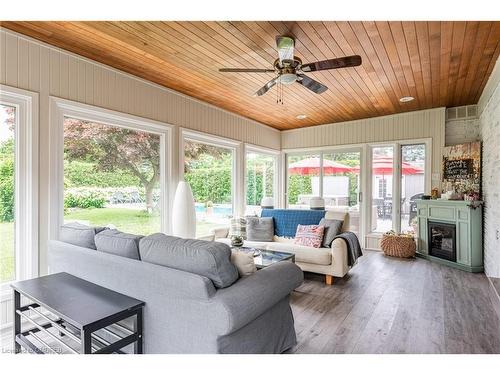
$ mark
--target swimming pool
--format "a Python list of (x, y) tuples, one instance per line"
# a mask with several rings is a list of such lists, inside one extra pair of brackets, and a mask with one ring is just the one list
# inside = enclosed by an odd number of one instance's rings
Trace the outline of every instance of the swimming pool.
[[(213, 215), (216, 216), (226, 217), (232, 215), (232, 207), (231, 205), (223, 204), (214, 204), (213, 209)], [(204, 203), (195, 203), (195, 210), (197, 214), (205, 214), (207, 210)]]

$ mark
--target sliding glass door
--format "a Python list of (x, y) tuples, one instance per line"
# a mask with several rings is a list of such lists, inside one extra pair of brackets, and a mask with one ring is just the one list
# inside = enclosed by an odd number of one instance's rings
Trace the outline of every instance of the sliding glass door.
[(416, 200), (421, 198), (425, 192), (426, 158), (426, 149), (425, 144), (413, 144), (409, 145), (401, 145), (401, 208), (399, 217), (400, 223), (400, 232), (416, 233), (417, 223), (416, 212)]
[(360, 200), (361, 196), (361, 150), (355, 150), (348, 152), (333, 152), (323, 154), (322, 181), (322, 195), (325, 201), (325, 208), (328, 210), (344, 210), (349, 211), (349, 223), (350, 231), (355, 232), (359, 237), (361, 228), (362, 209)]
[(314, 196), (320, 196), (320, 189), (321, 159), (319, 154), (302, 154), (300, 155), (287, 155), (287, 204), (288, 208), (299, 209), (308, 209), (310, 200)]
[(430, 188), (426, 188), (426, 143), (407, 144), (399, 143), (390, 145), (371, 146), (371, 166), (370, 170), (371, 178), (371, 228), (370, 232), (381, 233), (391, 230), (398, 232), (416, 233), (416, 201)]
[(377, 232), (385, 232), (392, 229), (393, 225), (392, 215), (393, 203), (393, 176), (394, 154), (394, 146), (372, 146), (370, 172), (371, 170), (372, 208), (377, 214), (372, 215), (372, 231)]
[(287, 208), (309, 209), (311, 197), (322, 197), (325, 201), (325, 209), (330, 210), (344, 210), (350, 213), (350, 229), (359, 235), (361, 233), (362, 215), (361, 193), (362, 169), (362, 152), (361, 147), (347, 150), (336, 150), (303, 154), (287, 154)]

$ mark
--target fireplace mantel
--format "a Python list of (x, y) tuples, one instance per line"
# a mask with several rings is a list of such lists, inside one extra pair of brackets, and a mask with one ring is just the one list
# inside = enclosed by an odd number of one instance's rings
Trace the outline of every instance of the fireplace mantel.
[[(417, 255), (434, 261), (470, 272), (483, 272), (482, 214), (482, 202), (478, 201), (467, 201), (445, 200), (437, 199), (439, 200), (417, 200), (417, 207), (418, 233)], [(428, 231), (428, 221), (449, 224), (454, 224), (456, 229), (456, 262), (451, 261), (432, 256), (428, 251), (429, 244)]]

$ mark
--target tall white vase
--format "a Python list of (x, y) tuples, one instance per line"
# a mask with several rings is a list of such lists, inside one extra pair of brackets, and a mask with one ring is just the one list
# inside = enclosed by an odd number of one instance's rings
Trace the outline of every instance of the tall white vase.
[(172, 228), (174, 236), (185, 238), (196, 238), (196, 216), (194, 200), (191, 188), (188, 183), (181, 181), (178, 185), (173, 203), (172, 218)]

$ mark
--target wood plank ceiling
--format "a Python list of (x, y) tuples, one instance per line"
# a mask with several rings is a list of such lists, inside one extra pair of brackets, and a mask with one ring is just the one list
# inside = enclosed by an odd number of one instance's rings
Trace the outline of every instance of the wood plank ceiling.
[[(0, 22), (2, 26), (154, 82), (281, 130), (365, 118), (443, 106), (450, 107), (477, 103), (500, 52), (500, 22), (258, 22)], [(224, 67), (245, 67), (270, 68), (277, 55), (274, 38), (278, 35), (293, 35), (296, 39), (295, 55), (308, 62), (356, 54), (362, 55), (363, 63), (360, 67), (309, 73), (308, 75), (328, 86), (329, 90), (318, 96), (298, 84), (284, 87), (284, 104), (276, 104), (276, 87), (261, 97), (252, 97), (253, 93), (272, 78), (275, 74), (235, 73), (219, 73), (218, 69)], [(412, 95), (416, 100), (401, 104), (399, 98)], [(308, 116), (300, 121), (295, 117), (301, 113)]]

